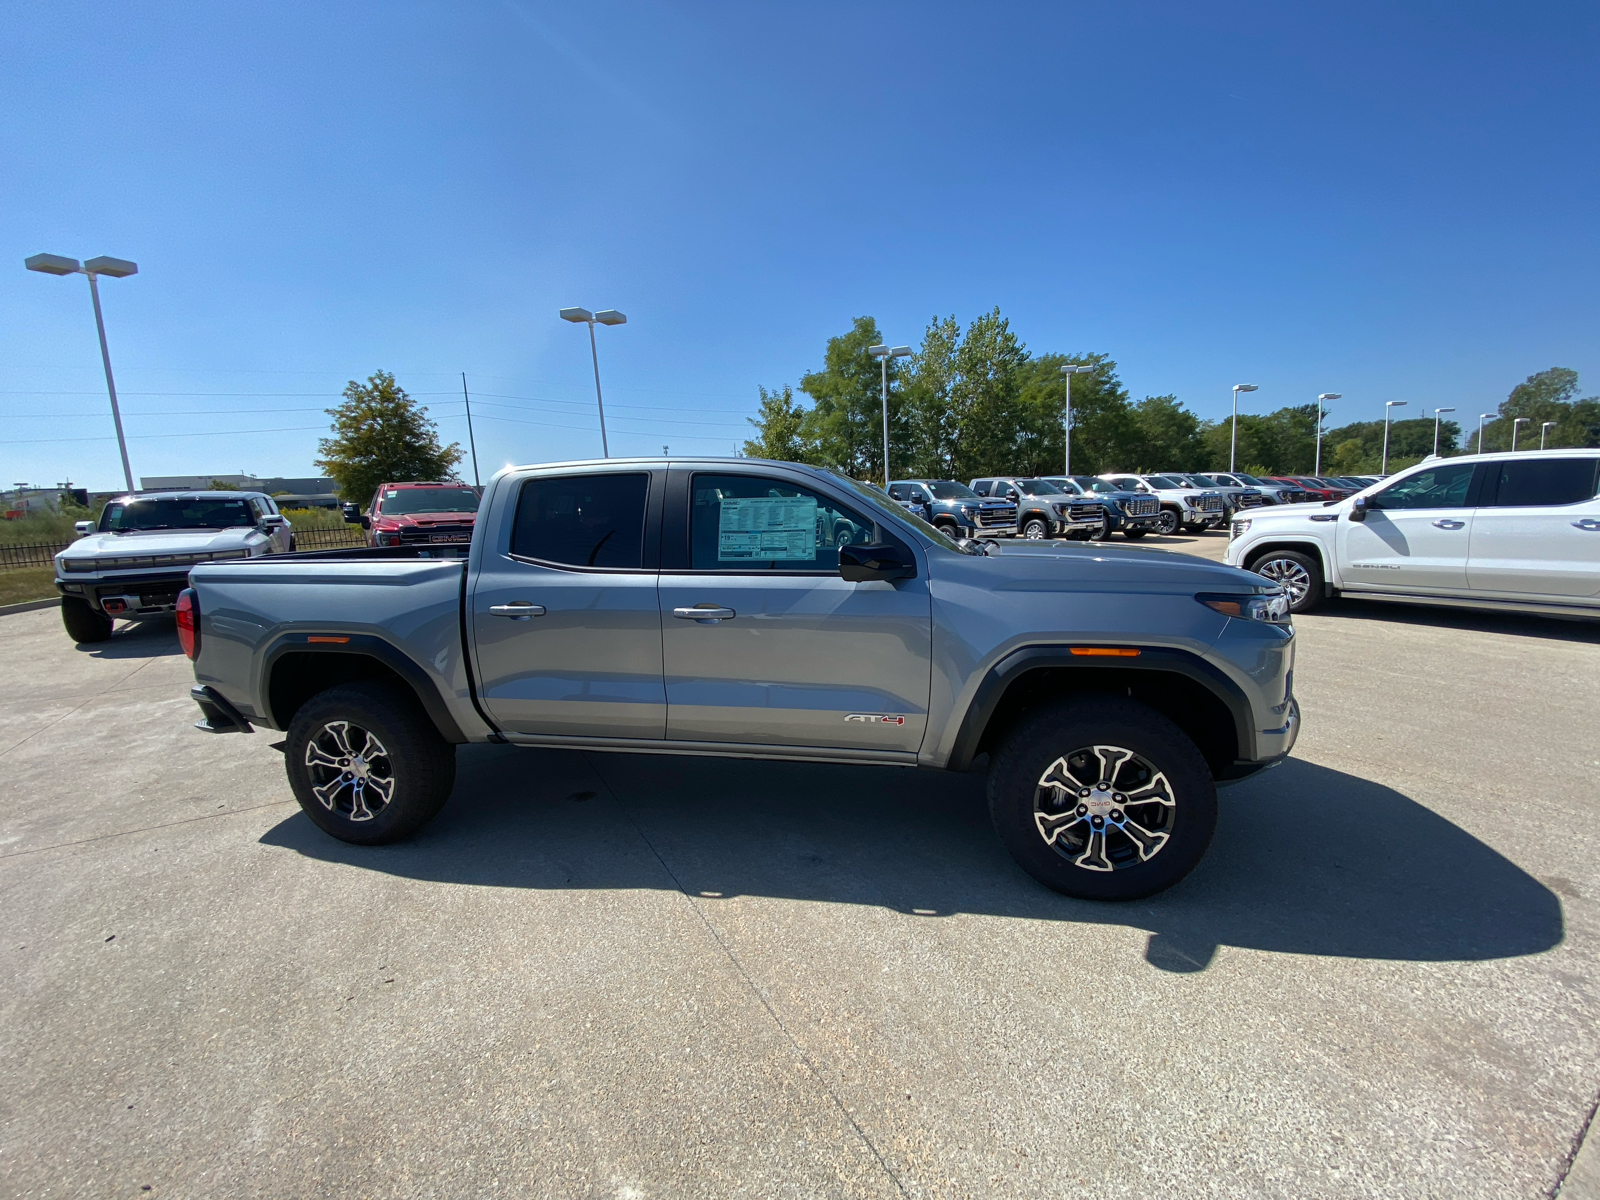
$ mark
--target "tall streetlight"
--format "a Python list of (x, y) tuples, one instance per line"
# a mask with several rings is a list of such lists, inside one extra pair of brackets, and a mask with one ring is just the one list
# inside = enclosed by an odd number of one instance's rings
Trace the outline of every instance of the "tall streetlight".
[(1321, 444), (1323, 436), (1323, 404), (1327, 401), (1340, 399), (1343, 395), (1336, 393), (1324, 393), (1318, 395), (1318, 412), (1316, 432), (1316, 445), (1314, 475), (1320, 477), (1320, 464)]
[(1532, 419), (1524, 417), (1518, 417), (1513, 419), (1513, 427), (1511, 443), (1511, 452), (1515, 453), (1518, 431), (1518, 427), (1523, 423), (1530, 423)]
[(882, 371), (882, 383), (881, 387), (884, 458), (884, 485), (887, 490), (890, 480), (890, 455), (889, 422), (887, 403), (887, 364), (891, 359), (911, 356), (913, 352), (911, 346), (901, 346), (891, 347), (881, 344), (868, 347), (868, 354), (880, 360)]
[(1240, 392), (1253, 392), (1258, 390), (1258, 385), (1250, 384), (1233, 385), (1233, 406), (1232, 429), (1230, 441), (1230, 459), (1229, 470), (1232, 474), (1235, 470), (1237, 436), (1238, 396)]
[(1390, 421), (1393, 407), (1406, 406), (1409, 402), (1397, 401), (1390, 401), (1386, 403), (1383, 451), (1380, 475), (1387, 475), (1387, 457), (1389, 442)]
[(1484, 441), (1484, 421), (1489, 420), (1498, 419), (1498, 414), (1480, 414), (1479, 421), (1477, 448), (1476, 452), (1481, 454), (1485, 452)]
[(1541, 428), (1541, 434), (1540, 449), (1545, 450), (1546, 437), (1549, 429), (1560, 423), (1556, 421), (1547, 421), (1542, 423)]
[(1071, 380), (1073, 375), (1091, 373), (1094, 367), (1081, 365), (1063, 365), (1060, 370), (1065, 382), (1065, 405), (1063, 413), (1063, 424), (1065, 449), (1064, 466), (1064, 475), (1070, 477)]
[(1433, 454), (1436, 458), (1439, 453), (1440, 425), (1441, 414), (1456, 411), (1453, 407), (1435, 408), (1435, 430), (1434, 439)]
[(96, 280), (99, 275), (121, 278), (136, 274), (138, 269), (134, 262), (102, 256), (80, 263), (75, 259), (49, 254), (38, 254), (25, 259), (25, 267), (30, 270), (58, 276), (82, 273), (88, 278), (111, 407), (127, 489), (130, 493), (135, 490), (116, 393)]
[(610, 458), (604, 416), (594, 328), (596, 322), (610, 326), (627, 323), (625, 315), (616, 310), (605, 310), (593, 313), (581, 307), (572, 307), (559, 310), (560, 318), (575, 323), (586, 323), (589, 328), (602, 442), (603, 457)]

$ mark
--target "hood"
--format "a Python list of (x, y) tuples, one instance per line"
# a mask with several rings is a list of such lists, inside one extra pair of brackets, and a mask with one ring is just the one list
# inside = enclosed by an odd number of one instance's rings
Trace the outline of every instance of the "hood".
[(460, 511), (431, 513), (390, 515), (380, 514), (374, 521), (375, 526), (390, 529), (413, 527), (419, 528), (442, 524), (458, 525), (464, 523), (471, 524), (475, 522), (476, 511)]
[(1154, 548), (1118, 548), (1110, 554), (1090, 543), (1016, 541), (992, 544), (987, 559), (972, 559), (974, 566), (993, 569), (999, 586), (1052, 590), (1052, 583), (1067, 591), (1120, 589), (1159, 592), (1209, 589), (1242, 592), (1266, 592), (1274, 590), (1271, 583), (1255, 573), (1181, 553)]
[(267, 536), (254, 527), (238, 527), (222, 530), (161, 530), (142, 532), (91, 534), (80, 539), (63, 550), (58, 557), (72, 559), (177, 554), (194, 554), (253, 548), (267, 541)]

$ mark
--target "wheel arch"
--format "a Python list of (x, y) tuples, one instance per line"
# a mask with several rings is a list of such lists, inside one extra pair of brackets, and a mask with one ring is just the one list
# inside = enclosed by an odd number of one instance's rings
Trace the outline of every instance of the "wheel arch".
[(455, 745), (468, 742), (434, 682), (418, 664), (391, 643), (371, 635), (337, 635), (344, 641), (312, 642), (305, 633), (280, 637), (268, 649), (263, 659), (262, 692), (273, 726), (286, 731), (298, 709), (317, 694), (344, 683), (373, 680), (393, 681), (413, 694), (444, 740)]
[(1038, 705), (1072, 695), (1106, 694), (1132, 698), (1169, 718), (1194, 741), (1217, 779), (1248, 773), (1239, 767), (1255, 758), (1254, 719), (1248, 699), (1234, 681), (1196, 655), (1173, 648), (1141, 648), (1137, 659), (1123, 659), (1113, 666), (1104, 665), (1106, 659), (1073, 655), (1066, 646), (1026, 648), (1013, 652), (986, 673), (964, 715), (947, 766), (963, 770), (975, 758), (997, 746), (1002, 735)]
[(1275, 551), (1290, 550), (1309, 554), (1315, 558), (1322, 568), (1324, 594), (1331, 594), (1334, 586), (1331, 557), (1324, 545), (1316, 539), (1291, 536), (1267, 538), (1246, 552), (1241, 561), (1241, 569), (1254, 570), (1254, 564), (1267, 554)]

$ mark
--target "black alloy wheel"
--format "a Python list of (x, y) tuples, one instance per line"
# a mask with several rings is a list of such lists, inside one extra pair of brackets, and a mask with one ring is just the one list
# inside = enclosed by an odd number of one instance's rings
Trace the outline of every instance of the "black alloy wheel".
[(1039, 882), (1063, 894), (1085, 899), (1126, 900), (1152, 895), (1177, 883), (1197, 865), (1213, 838), (1217, 815), (1215, 784), (1208, 765), (1195, 744), (1166, 717), (1134, 701), (1108, 694), (1081, 697), (1049, 705), (1020, 722), (995, 756), (989, 783), (990, 813), (998, 834), (1016, 861)]
[(1171, 536), (1177, 533), (1180, 523), (1179, 515), (1174, 510), (1162, 508), (1157, 516), (1156, 533), (1166, 536)]
[(1110, 517), (1102, 515), (1101, 525), (1088, 534), (1088, 540), (1095, 542), (1102, 542), (1108, 540), (1112, 532)]

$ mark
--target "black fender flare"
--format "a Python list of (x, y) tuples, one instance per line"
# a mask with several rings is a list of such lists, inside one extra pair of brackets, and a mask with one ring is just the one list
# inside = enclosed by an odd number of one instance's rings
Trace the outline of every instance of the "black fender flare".
[[(1067, 645), (1019, 647), (991, 666), (980, 683), (962, 719), (947, 766), (958, 771), (970, 765), (984, 731), (1010, 684), (1026, 672), (1041, 668), (1094, 669), (1108, 666), (1106, 657), (1073, 655)], [(1255, 724), (1251, 706), (1242, 689), (1215, 666), (1189, 651), (1168, 647), (1144, 647), (1123, 641), (1117, 644), (1141, 650), (1138, 656), (1111, 660), (1117, 668), (1181, 675), (1201, 685), (1223, 703), (1233, 718), (1238, 758), (1247, 761), (1255, 759)]]
[[(375, 659), (391, 670), (410, 686), (440, 734), (450, 744), (465, 744), (468, 739), (450, 712), (434, 681), (408, 654), (381, 637), (365, 634), (299, 632), (280, 635), (270, 642), (262, 657), (261, 696), (270, 711), (272, 677), (276, 664), (287, 653), (333, 654)], [(280, 721), (277, 713), (269, 713), (278, 728), (287, 728), (287, 723)]]

